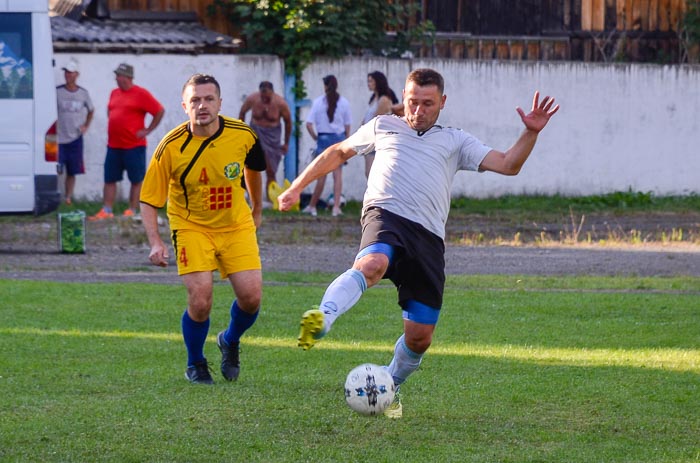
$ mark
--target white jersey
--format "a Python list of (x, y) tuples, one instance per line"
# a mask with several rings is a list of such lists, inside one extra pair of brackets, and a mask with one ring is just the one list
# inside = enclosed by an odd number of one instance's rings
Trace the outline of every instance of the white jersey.
[(445, 235), (445, 226), (450, 209), (451, 189), (455, 174), (461, 170), (477, 171), (484, 158), (492, 149), (473, 136), (459, 129), (435, 125), (425, 132), (418, 132), (410, 127), (405, 119), (389, 115), (381, 115), (362, 126), (346, 140), (359, 154), (366, 154), (376, 150), (375, 159), (368, 178), (368, 184), (363, 203), (363, 213), (370, 207), (379, 207), (420, 224), (443, 239)]

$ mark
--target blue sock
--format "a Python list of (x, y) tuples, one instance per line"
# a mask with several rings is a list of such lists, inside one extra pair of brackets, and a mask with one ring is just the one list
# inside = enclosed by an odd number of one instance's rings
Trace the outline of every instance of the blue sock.
[(203, 353), (205, 341), (209, 331), (210, 322), (208, 318), (205, 322), (197, 322), (192, 320), (189, 315), (186, 309), (182, 317), (182, 332), (188, 355), (188, 367), (192, 366), (197, 362), (205, 360), (204, 353)]
[(235, 299), (230, 309), (231, 319), (228, 329), (224, 332), (224, 339), (228, 345), (236, 344), (239, 343), (240, 339), (244, 332), (254, 324), (258, 316), (259, 310), (252, 314), (242, 311), (239, 307)]
[(392, 376), (396, 385), (399, 386), (407, 379), (410, 374), (417, 370), (424, 355), (416, 353), (409, 349), (405, 342), (405, 336), (402, 334), (397, 341), (395, 345), (394, 356), (388, 368), (388, 369)]

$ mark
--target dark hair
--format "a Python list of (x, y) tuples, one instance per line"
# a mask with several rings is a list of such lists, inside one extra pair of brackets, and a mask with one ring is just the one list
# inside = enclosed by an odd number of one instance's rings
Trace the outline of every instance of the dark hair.
[(419, 86), (426, 86), (433, 85), (437, 86), (439, 93), (443, 95), (444, 89), (444, 80), (440, 73), (434, 70), (426, 68), (419, 68), (411, 71), (407, 77), (406, 82), (413, 82)]
[(329, 122), (333, 122), (334, 116), (338, 101), (340, 96), (337, 91), (338, 83), (336, 77), (333, 75), (328, 75), (323, 78), (323, 82), (325, 87), (325, 92), (328, 104), (327, 114), (328, 116)]
[(379, 97), (386, 96), (391, 100), (392, 104), (398, 103), (398, 99), (395, 94), (393, 90), (389, 87), (387, 78), (381, 71), (375, 71), (368, 74), (368, 77), (370, 77), (374, 80), (375, 84), (375, 93), (372, 94), (369, 101), (370, 105), (372, 103), (377, 95), (377, 93)]
[(204, 74), (194, 74), (186, 81), (182, 89), (183, 94), (188, 86), (193, 86), (207, 84), (215, 84), (217, 94), (219, 97), (221, 93), (219, 84), (213, 76)]
[(265, 89), (274, 90), (273, 85), (270, 81), (262, 81), (259, 85), (259, 90), (261, 90), (261, 91)]

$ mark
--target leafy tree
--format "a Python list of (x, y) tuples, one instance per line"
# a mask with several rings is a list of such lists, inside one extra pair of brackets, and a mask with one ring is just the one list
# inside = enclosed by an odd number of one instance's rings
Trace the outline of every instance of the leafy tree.
[(239, 26), (245, 45), (246, 52), (280, 55), (285, 61), (286, 72), (295, 76), (297, 84), (295, 92), (298, 99), (306, 96), (301, 74), (303, 70), (317, 56), (337, 57), (369, 53), (385, 56), (399, 56), (410, 48), (411, 43), (423, 40), (432, 40), (433, 25), (429, 22), (419, 22), (415, 21), (420, 2), (409, 0), (239, 0), (216, 0), (210, 9), (210, 15), (222, 10), (230, 21)]
[(687, 2), (687, 8), (679, 28), (679, 35), (681, 50), (680, 62), (698, 62), (698, 49), (700, 46), (700, 0), (692, 0)]

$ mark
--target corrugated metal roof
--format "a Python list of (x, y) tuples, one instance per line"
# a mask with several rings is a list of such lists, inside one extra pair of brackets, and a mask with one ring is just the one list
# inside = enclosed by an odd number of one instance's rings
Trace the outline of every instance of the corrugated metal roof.
[(61, 16), (52, 16), (51, 22), (54, 50), (59, 51), (151, 52), (230, 53), (240, 46), (238, 39), (213, 31), (194, 21), (155, 21), (100, 19), (83, 17), (78, 21)]

